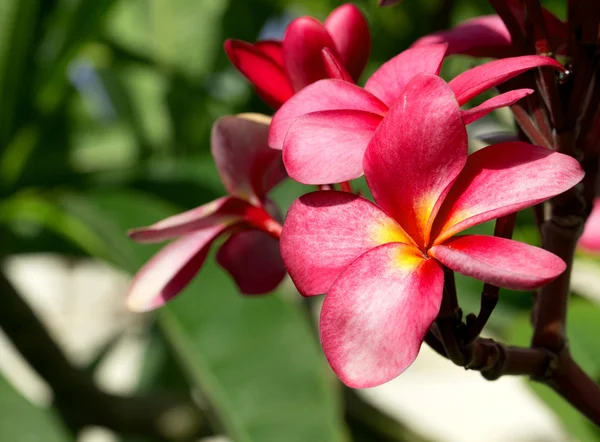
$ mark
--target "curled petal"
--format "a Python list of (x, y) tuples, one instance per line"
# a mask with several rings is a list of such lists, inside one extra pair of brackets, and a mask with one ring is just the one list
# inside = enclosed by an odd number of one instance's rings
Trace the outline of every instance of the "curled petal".
[(292, 97), (274, 116), (270, 127), (268, 140), (269, 146), (275, 149), (282, 149), (287, 132), (290, 127), (297, 118), (312, 112), (331, 110), (360, 110), (381, 115), (385, 115), (389, 108), (372, 94), (357, 86), (346, 81), (330, 79), (319, 81), (305, 88)]
[(412, 46), (413, 48), (432, 44), (448, 43), (448, 47), (446, 55), (461, 54), (477, 57), (481, 57), (504, 58), (516, 55), (517, 51), (513, 48), (510, 34), (503, 21), (498, 15), (490, 15), (475, 18), (468, 20), (449, 30), (437, 32), (418, 39)]
[(334, 42), (322, 23), (311, 17), (301, 17), (292, 21), (286, 30), (283, 40), (283, 59), (285, 68), (293, 88), (297, 91), (321, 79), (327, 78), (327, 73), (322, 59), (321, 50), (328, 47), (337, 56)]
[(234, 197), (223, 197), (209, 203), (176, 215), (169, 217), (150, 226), (131, 230), (128, 234), (133, 240), (142, 243), (146, 243), (159, 242), (179, 236), (185, 235), (195, 231), (221, 226), (226, 227), (240, 221), (244, 218), (247, 211), (252, 206), (246, 202)]
[(269, 293), (274, 290), (284, 277), (286, 272), (279, 250), (279, 241), (266, 233), (259, 231), (244, 231), (233, 235), (220, 247), (216, 257), (218, 263), (231, 274), (242, 293), (250, 295)]
[(459, 75), (449, 82), (449, 84), (456, 96), (457, 101), (461, 106), (474, 97), (489, 89), (498, 85), (528, 70), (538, 67), (553, 67), (559, 70), (564, 70), (561, 64), (555, 60), (549, 57), (533, 55), (515, 57), (492, 61), (468, 70)]
[(381, 115), (355, 110), (336, 110), (330, 111), (314, 112), (298, 118), (290, 128), (284, 143), (283, 158), (286, 169), (292, 179), (305, 184), (323, 184), (343, 182), (360, 177), (363, 173), (362, 162), (366, 148), (382, 119)]
[[(224, 186), (230, 194), (249, 200), (257, 202), (262, 200), (267, 192), (279, 182), (266, 171), (276, 170), (277, 165), (281, 168), (282, 161), (280, 152), (270, 148), (267, 143), (269, 128), (268, 120), (262, 121), (258, 118), (246, 114), (239, 116), (227, 116), (219, 118), (213, 125), (211, 135), (211, 151)], [(278, 180), (282, 179), (284, 175), (279, 172)], [(266, 183), (265, 177), (269, 177)]]
[(428, 253), (450, 269), (494, 285), (515, 290), (531, 290), (541, 287), (554, 279), (566, 269), (566, 265), (563, 260), (546, 250), (516, 241), (498, 237), (478, 235), (467, 235), (453, 238), (431, 248)]
[(195, 276), (205, 261), (210, 245), (218, 235), (225, 231), (226, 226), (217, 225), (185, 236), (175, 241), (163, 248), (146, 263), (138, 272), (134, 278), (127, 295), (127, 306), (134, 311), (147, 311), (159, 307), (177, 295)]
[(546, 200), (571, 188), (583, 178), (584, 173), (578, 162), (569, 156), (551, 151), (545, 148), (522, 142), (508, 142), (489, 146), (478, 151), (469, 156), (465, 167), (457, 179), (442, 206), (435, 221), (432, 236), (437, 244), (459, 232), (473, 226), (529, 207)]
[(268, 104), (277, 109), (292, 96), (294, 92), (282, 66), (278, 59), (272, 57), (272, 48), (256, 47), (243, 41), (228, 39), (225, 43), (224, 47), (229, 58), (234, 65), (254, 86), (259, 96)]
[(342, 65), (346, 67), (352, 78), (357, 81), (365, 67), (369, 57), (371, 44), (370, 34), (367, 21), (359, 9), (353, 4), (347, 3), (335, 9), (325, 21), (325, 27), (334, 41)]
[(585, 228), (583, 234), (580, 239), (579, 244), (581, 248), (588, 251), (597, 253), (600, 252), (600, 198), (596, 198), (594, 202), (594, 207), (585, 225)]
[(462, 111), (462, 117), (465, 124), (469, 124), (485, 116), (494, 110), (503, 107), (511, 105), (528, 95), (532, 94), (535, 91), (531, 89), (517, 89), (499, 95), (487, 100), (482, 104), (468, 110)]
[(363, 163), (366, 178), (376, 202), (400, 224), (419, 246), (427, 244), (432, 221), (451, 184), (459, 174), (467, 159), (467, 133), (460, 114), (460, 109), (449, 86), (439, 76), (419, 74), (409, 82), (394, 105), (381, 123), (366, 151)]
[(293, 203), (288, 213), (281, 236), (281, 255), (290, 275), (300, 293), (307, 297), (327, 292), (333, 282), (347, 265), (364, 253), (376, 246), (390, 242), (410, 242), (409, 238), (397, 223), (371, 202), (358, 196), (343, 192), (329, 191), (320, 191), (304, 195)]
[(425, 259), (415, 247), (402, 244), (392, 243), (370, 250), (348, 266), (334, 283), (325, 298), (320, 319), (320, 334), (324, 352), (334, 371), (346, 385), (355, 388), (373, 387), (389, 381), (402, 373), (416, 358), (425, 335), (439, 311), (443, 290), (443, 271), (435, 260)]
[(409, 81), (416, 75), (420, 73), (431, 74), (435, 75), (439, 74), (446, 50), (447, 44), (439, 44), (407, 49), (382, 65), (369, 79), (365, 85), (365, 89), (382, 100), (389, 107), (391, 107)]
[(326, 48), (322, 48), (322, 55), (325, 68), (328, 78), (341, 80), (346, 81), (353, 83), (354, 81), (353, 79), (340, 62), (330, 50)]

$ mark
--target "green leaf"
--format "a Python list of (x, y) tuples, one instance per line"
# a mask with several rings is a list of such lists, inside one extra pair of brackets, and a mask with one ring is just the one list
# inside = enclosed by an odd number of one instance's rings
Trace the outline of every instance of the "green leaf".
[(38, 70), (36, 79), (40, 94), (38, 98), (40, 107), (45, 110), (51, 110), (55, 108), (63, 97), (68, 86), (68, 78), (65, 73), (73, 59), (77, 56), (82, 47), (98, 32), (112, 6), (118, 2), (115, 0), (75, 0), (59, 2), (59, 8), (50, 21), (50, 28), (40, 52), (42, 68)]
[(33, 47), (38, 8), (40, 7), (40, 2), (36, 0), (0, 0), (0, 98), (2, 102), (2, 108), (0, 122), (0, 150), (12, 137), (15, 115), (21, 89), (21, 82), (27, 66), (31, 61), (31, 54)]
[(148, 57), (153, 57), (160, 65), (186, 74), (191, 78), (197, 78), (210, 74), (216, 58), (221, 49), (222, 38), (220, 33), (222, 18), (229, 4), (227, 0), (216, 1), (212, 0), (157, 0), (147, 1), (133, 0), (135, 1), (120, 2), (110, 19), (107, 31), (110, 37), (120, 45)]
[(40, 441), (49, 442), (65, 442), (73, 440), (59, 422), (50, 409), (43, 409), (32, 404), (18, 393), (3, 377), (0, 372), (0, 440), (14, 442), (36, 442)]
[[(600, 332), (600, 311), (594, 304), (575, 298), (571, 303), (568, 314), (567, 323), (567, 334), (572, 355), (576, 362), (589, 374), (597, 379), (600, 375), (600, 341), (596, 338)], [(595, 442), (600, 441), (600, 432), (580, 413), (565, 400), (548, 387), (542, 384), (534, 382), (528, 382), (531, 388), (556, 414), (560, 418), (566, 429), (580, 441), (585, 442)], [(515, 321), (509, 331), (509, 341), (516, 345), (528, 346), (531, 338), (532, 332), (528, 316), (523, 315)]]
[[(290, 299), (282, 294), (250, 298), (239, 295), (228, 275), (210, 258), (190, 286), (168, 307), (160, 310), (160, 321), (185, 370), (215, 408), (218, 420), (226, 433), (237, 442), (289, 442), (313, 440), (345, 441), (345, 434), (335, 380), (330, 373), (316, 340), (296, 299)], [(126, 229), (150, 224), (176, 212), (167, 204), (139, 192), (94, 192), (78, 199), (79, 203), (86, 202), (75, 213), (82, 213), (92, 229), (123, 257), (120, 264), (129, 271), (136, 271), (158, 248), (152, 246), (135, 244), (125, 236)], [(73, 200), (70, 196), (69, 208), (74, 209)]]
[(323, 358), (303, 317), (294, 305), (280, 296), (274, 295), (258, 299), (246, 298), (239, 295), (226, 275), (210, 261), (189, 288), (162, 313), (162, 323), (193, 378), (219, 409), (221, 421), (227, 433), (235, 440), (241, 442), (258, 441), (262, 442), (319, 440), (336, 441), (343, 440), (336, 400)]

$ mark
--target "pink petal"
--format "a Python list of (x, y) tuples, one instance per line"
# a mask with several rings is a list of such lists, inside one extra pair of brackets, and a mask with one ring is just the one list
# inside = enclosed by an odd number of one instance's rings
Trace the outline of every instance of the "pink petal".
[(442, 206), (435, 221), (432, 236), (437, 244), (461, 231), (473, 226), (529, 207), (546, 200), (571, 188), (583, 178), (584, 173), (578, 162), (571, 157), (523, 142), (509, 142), (489, 146), (470, 155), (466, 165), (454, 184)]
[(341, 80), (350, 82), (354, 83), (353, 79), (340, 62), (330, 50), (326, 48), (322, 48), (322, 55), (325, 68), (328, 78)]
[(127, 306), (134, 311), (146, 311), (154, 309), (164, 304), (178, 294), (193, 278), (204, 263), (211, 244), (215, 238), (225, 230), (225, 226), (217, 225), (185, 236), (175, 241), (163, 248), (146, 263), (138, 272), (134, 278), (127, 295)]
[(550, 66), (560, 70), (564, 70), (561, 64), (552, 58), (534, 55), (515, 57), (492, 61), (468, 70), (459, 75), (448, 83), (456, 95), (456, 99), (461, 106), (472, 98), (491, 88), (496, 86), (528, 70), (538, 67)]
[(445, 55), (462, 54), (477, 57), (485, 57), (502, 58), (516, 55), (517, 51), (512, 46), (511, 36), (502, 19), (496, 15), (478, 17), (468, 20), (449, 30), (437, 32), (418, 39), (411, 47), (419, 47), (432, 44), (448, 43), (448, 49)]
[(592, 252), (600, 252), (600, 197), (595, 199), (593, 209), (585, 225), (585, 228), (583, 234), (580, 239), (579, 244), (582, 249)]
[(293, 281), (301, 294), (309, 296), (325, 293), (343, 269), (362, 254), (376, 246), (389, 242), (411, 242), (397, 223), (371, 202), (361, 197), (346, 192), (326, 191), (318, 191), (303, 196), (293, 203), (288, 213), (281, 236), (281, 252), (283, 260)]
[(231, 274), (242, 293), (250, 295), (269, 293), (275, 289), (282, 280), (286, 272), (279, 250), (279, 241), (266, 233), (259, 231), (245, 231), (233, 235), (222, 245), (217, 254), (217, 262)]
[[(257, 203), (263, 199), (265, 195), (278, 181), (269, 175), (269, 183), (265, 182), (266, 171), (272, 170), (277, 167), (281, 168), (282, 161), (280, 152), (270, 148), (267, 143), (268, 139), (269, 123), (242, 116), (226, 116), (218, 119), (213, 126), (211, 136), (211, 151), (221, 178), (226, 189), (231, 194)], [(280, 172), (278, 176), (279, 180), (284, 176)]]
[(483, 103), (473, 108), (463, 111), (462, 112), (462, 117), (465, 124), (469, 124), (483, 117), (496, 109), (511, 105), (528, 95), (532, 94), (535, 91), (531, 89), (517, 89), (499, 95), (487, 100)]
[(286, 30), (283, 40), (283, 59), (285, 68), (293, 88), (297, 91), (321, 79), (328, 78), (322, 59), (321, 50), (327, 48), (333, 51), (337, 55), (334, 42), (322, 23), (311, 17), (301, 17), (292, 21)]
[(319, 81), (305, 88), (296, 94), (277, 111), (272, 120), (269, 132), (269, 146), (275, 149), (282, 149), (285, 137), (289, 128), (296, 119), (308, 113), (327, 110), (360, 110), (384, 116), (388, 110), (387, 106), (374, 96), (360, 87), (345, 81), (331, 79)]
[(334, 283), (325, 298), (320, 321), (320, 334), (324, 352), (331, 366), (341, 380), (347, 385), (354, 388), (363, 388), (376, 386), (392, 380), (409, 367), (416, 358), (425, 335), (439, 311), (443, 290), (443, 270), (434, 260), (425, 259), (415, 247), (402, 244), (392, 243), (370, 250), (348, 266)]
[(382, 120), (381, 115), (355, 110), (335, 110), (329, 111), (314, 112), (298, 118), (290, 128), (284, 143), (283, 158), (287, 172), (292, 179), (305, 184), (323, 184), (343, 182), (360, 177), (363, 173), (362, 164), (364, 153), (375, 131)]
[(359, 9), (353, 4), (347, 3), (335, 9), (325, 21), (325, 27), (334, 41), (341, 62), (346, 68), (354, 80), (357, 82), (367, 63), (370, 54), (371, 40), (368, 24), (365, 18)]
[(283, 68), (283, 50), (281, 41), (269, 40), (262, 40), (254, 44), (255, 48), (275, 61), (277, 64)]
[(127, 233), (135, 242), (146, 243), (159, 242), (179, 236), (185, 235), (195, 231), (219, 226), (226, 227), (242, 220), (247, 210), (252, 206), (245, 201), (239, 199), (234, 197), (223, 197), (209, 203), (176, 215), (169, 217), (150, 226), (134, 229)]
[(290, 83), (282, 67), (277, 59), (273, 59), (270, 55), (272, 52), (269, 48), (263, 52), (262, 50), (242, 41), (229, 39), (225, 43), (224, 47), (229, 58), (234, 65), (255, 87), (259, 96), (268, 104), (277, 109), (292, 96), (294, 92)]
[(546, 250), (516, 241), (498, 237), (478, 235), (467, 235), (453, 238), (431, 248), (429, 254), (451, 269), (463, 274), (494, 285), (515, 290), (531, 290), (541, 287), (554, 279), (566, 269), (566, 265), (563, 260)]
[(436, 75), (439, 74), (446, 50), (447, 44), (439, 44), (407, 49), (385, 63), (370, 77), (365, 86), (365, 89), (382, 100), (389, 107), (391, 107), (400, 94), (405, 85), (416, 75), (420, 73), (432, 74)]
[(402, 226), (418, 245), (422, 246), (427, 243), (433, 219), (451, 184), (458, 175), (467, 160), (467, 133), (460, 115), (460, 110), (450, 88), (440, 77), (427, 74), (419, 74), (408, 83), (394, 106), (382, 121), (366, 151), (363, 164), (368, 184), (377, 203)]

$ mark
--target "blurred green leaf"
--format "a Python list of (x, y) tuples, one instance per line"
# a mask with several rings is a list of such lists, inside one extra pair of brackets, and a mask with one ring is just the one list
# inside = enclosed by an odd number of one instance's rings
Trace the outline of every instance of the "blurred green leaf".
[[(600, 333), (600, 311), (594, 304), (575, 298), (571, 303), (568, 314), (567, 323), (567, 333), (570, 347), (573, 357), (587, 373), (597, 378), (600, 376), (600, 341), (596, 338)], [(560, 396), (544, 385), (534, 382), (528, 382), (531, 388), (558, 416), (567, 430), (581, 442), (595, 442), (600, 441), (600, 432), (587, 419)], [(509, 341), (516, 345), (528, 346), (532, 335), (532, 331), (528, 315), (524, 315), (515, 320), (509, 331)]]
[(221, 46), (221, 20), (229, 4), (228, 0), (215, 1), (211, 0), (158, 0), (146, 1), (134, 0), (119, 3), (109, 21), (107, 30), (110, 37), (127, 49), (155, 59), (162, 67), (185, 73), (190, 78), (201, 78), (210, 73)]
[(32, 404), (18, 393), (4, 378), (0, 372), (0, 441), (15, 442), (36, 442), (40, 441), (49, 442), (65, 442), (74, 440), (68, 434), (51, 411), (47, 409), (43, 409)]
[[(295, 302), (281, 295), (249, 298), (239, 295), (230, 278), (210, 258), (193, 282), (170, 306), (161, 311), (160, 318), (170, 340), (191, 379), (209, 399), (216, 409), (218, 421), (235, 442), (265, 442), (323, 440), (334, 442), (346, 440), (334, 381), (304, 315)], [(133, 227), (150, 224), (174, 213), (165, 202), (137, 192), (116, 192), (89, 193), (85, 198), (79, 197), (77, 210), (104, 241), (122, 257), (119, 264), (133, 273), (157, 250), (156, 246), (134, 244), (125, 236), (126, 230)], [(67, 207), (74, 208), (71, 196)]]
[(81, 49), (94, 35), (98, 33), (106, 17), (108, 12), (118, 0), (73, 0), (59, 2), (59, 8), (51, 18), (49, 29), (43, 44), (40, 50), (41, 66), (37, 73), (36, 84), (40, 93), (38, 100), (40, 107), (47, 111), (53, 110), (63, 98), (68, 84), (67, 72), (69, 65), (78, 54)]
[(112, 251), (102, 240), (93, 229), (78, 217), (64, 210), (49, 198), (33, 193), (24, 193), (0, 202), (0, 223), (19, 229), (27, 228), (40, 229), (44, 228), (54, 232), (76, 245), (84, 251), (91, 255), (109, 259), (114, 256)]
[(11, 139), (21, 87), (21, 83), (26, 67), (31, 61), (31, 55), (36, 32), (37, 13), (41, 3), (36, 0), (0, 0), (0, 98), (2, 102), (0, 114), (0, 149)]

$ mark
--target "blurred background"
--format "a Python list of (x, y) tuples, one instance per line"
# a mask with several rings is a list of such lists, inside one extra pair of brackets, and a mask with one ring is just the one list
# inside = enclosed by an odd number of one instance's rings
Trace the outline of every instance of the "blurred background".
[[(239, 296), (232, 281), (210, 258), (193, 283), (169, 306), (146, 316), (127, 312), (123, 300), (131, 276), (160, 246), (134, 244), (125, 234), (129, 228), (146, 225), (225, 194), (209, 153), (209, 128), (218, 116), (248, 111), (271, 113), (227, 60), (222, 48), (225, 37), (251, 41), (280, 37), (287, 23), (299, 14), (323, 18), (342, 2), (330, 0), (0, 0), (0, 331), (0, 432), (0, 442), (225, 441), (243, 442), (546, 441), (600, 441), (600, 432), (548, 389), (513, 377), (487, 383), (478, 373), (461, 370), (424, 347), (416, 363), (398, 379), (381, 387), (357, 392), (341, 386), (324, 359), (313, 327), (319, 304), (307, 306), (287, 279), (272, 296), (249, 299)], [(486, 2), (471, 0), (408, 0), (394, 8), (378, 9), (375, 0), (355, 1), (369, 19), (372, 32), (372, 54), (365, 78), (383, 62), (408, 47), (418, 37), (473, 16), (492, 12)], [(569, 332), (573, 354), (587, 371), (600, 377), (600, 258), (579, 255), (575, 270)], [(511, 343), (528, 343), (531, 294), (501, 291), (501, 301), (485, 333)], [(477, 312), (482, 283), (459, 276), (458, 290), (464, 313)], [(520, 213), (515, 238), (534, 244), (539, 242), (531, 214)], [(307, 189), (288, 181), (273, 192), (283, 210)], [(454, 56), (444, 63), (443, 75), (448, 79), (481, 61)], [(477, 132), (512, 127), (509, 113), (497, 113), (472, 129)], [(558, 0), (543, 3), (563, 18), (565, 5)]]

